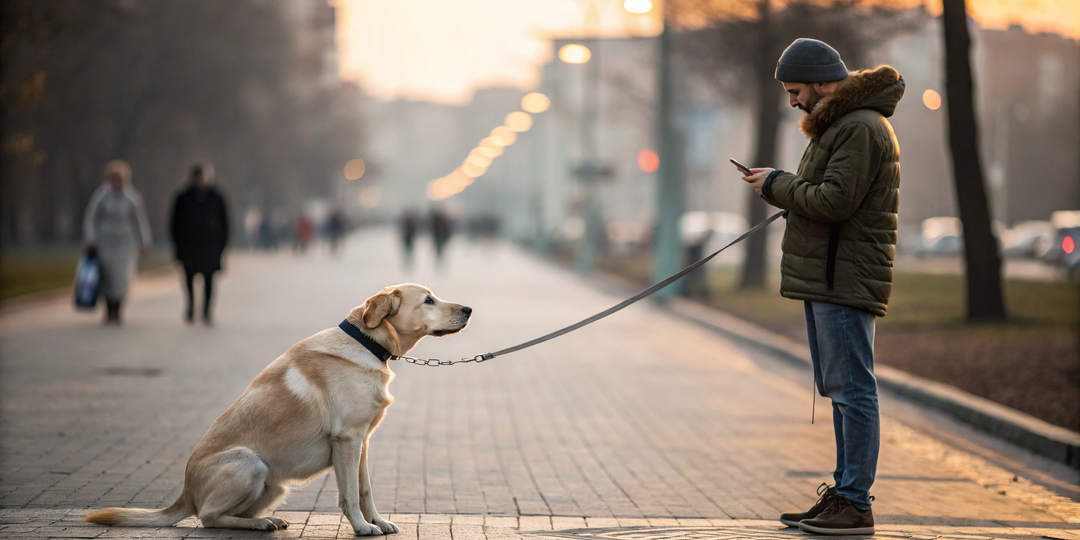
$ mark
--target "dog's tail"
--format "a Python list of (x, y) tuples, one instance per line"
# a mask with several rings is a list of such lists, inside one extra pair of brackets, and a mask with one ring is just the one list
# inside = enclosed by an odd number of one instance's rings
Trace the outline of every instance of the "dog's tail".
[(164, 527), (173, 525), (185, 518), (194, 514), (194, 510), (187, 500), (186, 494), (182, 494), (173, 504), (166, 508), (153, 510), (149, 509), (127, 508), (110, 508), (97, 511), (84, 517), (82, 521), (111, 526), (146, 527)]

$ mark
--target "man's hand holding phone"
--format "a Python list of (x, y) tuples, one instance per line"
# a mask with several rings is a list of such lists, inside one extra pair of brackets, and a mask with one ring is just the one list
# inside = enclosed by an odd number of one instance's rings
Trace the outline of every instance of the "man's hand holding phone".
[(775, 169), (771, 168), (750, 168), (743, 165), (733, 159), (729, 159), (743, 175), (742, 179), (753, 186), (756, 192), (760, 195), (766, 178)]

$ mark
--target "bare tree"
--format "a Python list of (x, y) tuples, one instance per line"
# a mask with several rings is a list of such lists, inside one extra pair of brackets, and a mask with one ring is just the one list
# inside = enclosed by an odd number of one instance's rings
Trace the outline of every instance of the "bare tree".
[(311, 29), (326, 21), (296, 21), (294, 11), (282, 3), (251, 0), (220, 2), (215, 0), (167, 1), (4, 0), (3, 7), (3, 89), (0, 99), (3, 115), (4, 164), (0, 176), (0, 242), (24, 242), (74, 239), (85, 202), (99, 183), (101, 167), (110, 159), (125, 158), (132, 163), (138, 188), (143, 192), (151, 218), (161, 229), (172, 193), (181, 184), (187, 166), (197, 159), (212, 159), (224, 189), (245, 204), (252, 193), (261, 193), (261, 203), (268, 207), (295, 208), (307, 198), (330, 196), (330, 181), (359, 145), (359, 96), (345, 85), (330, 87), (319, 82), (325, 56), (318, 40), (311, 39)]
[(973, 98), (974, 93), (970, 59), (971, 44), (965, 0), (943, 0), (943, 22), (945, 49), (945, 82), (948, 116), (948, 128), (956, 191), (960, 217), (963, 225), (964, 251), (967, 280), (967, 320), (972, 321), (1004, 320), (1006, 316), (1001, 283), (1001, 260), (998, 242), (992, 231), (991, 219), (978, 149), (978, 137)]

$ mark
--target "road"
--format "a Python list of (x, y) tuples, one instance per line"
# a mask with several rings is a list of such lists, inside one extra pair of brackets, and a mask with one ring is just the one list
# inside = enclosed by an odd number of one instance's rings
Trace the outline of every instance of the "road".
[[(403, 529), (400, 538), (509, 538), (547, 536), (566, 538), (787, 538), (802, 533), (778, 530), (777, 514), (810, 506), (816, 485), (828, 479), (834, 455), (831, 423), (823, 420), (828, 401), (817, 399), (818, 422), (811, 424), (810, 373), (759, 352), (751, 352), (644, 302), (589, 327), (540, 346), (482, 364), (432, 368), (396, 363), (393, 406), (373, 438), (371, 465), (376, 506)], [(184, 325), (178, 276), (146, 276), (136, 283), (123, 328), (102, 327), (97, 315), (74, 313), (66, 299), (8, 307), (0, 319), (0, 536), (105, 538), (258, 537), (344, 538), (353, 536), (336, 505), (336, 487), (331, 474), (296, 488), (278, 514), (294, 526), (272, 534), (202, 529), (194, 517), (166, 530), (110, 528), (78, 522), (89, 510), (109, 506), (163, 507), (180, 494), (185, 459), (204, 431), (262, 368), (298, 340), (340, 322), (350, 309), (388, 284), (411, 281), (427, 284), (442, 298), (473, 307), (473, 323), (460, 335), (423, 340), (413, 355), (458, 358), (497, 349), (550, 331), (614, 304), (620, 300), (574, 275), (507, 244), (454, 243), (445, 266), (437, 270), (424, 249), (415, 270), (404, 269), (392, 234), (374, 229), (353, 236), (337, 259), (320, 250), (301, 257), (290, 252), (236, 254), (227, 261), (214, 326)], [(883, 396), (882, 447), (874, 510), (880, 537), (1015, 538), (1025, 537), (1080, 538), (1080, 503), (995, 464), (993, 448), (966, 449), (904, 420), (904, 405)]]

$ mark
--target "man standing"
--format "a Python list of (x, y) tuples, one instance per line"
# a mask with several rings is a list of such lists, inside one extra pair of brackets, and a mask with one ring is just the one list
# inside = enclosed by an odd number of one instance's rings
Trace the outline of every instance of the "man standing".
[(211, 321), (210, 315), (213, 284), (213, 274), (221, 269), (221, 257), (228, 240), (229, 222), (225, 199), (212, 185), (214, 173), (211, 165), (194, 165), (191, 170), (189, 186), (176, 195), (171, 218), (171, 235), (174, 243), (176, 259), (183, 264), (186, 279), (187, 301), (186, 321), (190, 324), (194, 318), (194, 278), (198, 273), (203, 276), (204, 291), (203, 320), (208, 325)]
[(874, 534), (870, 489), (875, 477), (879, 446), (879, 416), (876, 381), (873, 371), (873, 342), (876, 316), (884, 316), (891, 291), (892, 263), (895, 252), (900, 173), (898, 144), (887, 118), (892, 115), (905, 87), (903, 79), (889, 65), (849, 73), (838, 52), (820, 40), (798, 39), (783, 52), (774, 74), (789, 94), (789, 103), (807, 112), (799, 127), (810, 140), (796, 174), (769, 168), (751, 168), (752, 175), (742, 177), (769, 203), (788, 210), (783, 246), (781, 295), (804, 302), (809, 343), (818, 393), (831, 399), (836, 446), (835, 485), (819, 487), (819, 501), (808, 512), (783, 514), (780, 521), (808, 532), (833, 535)]

